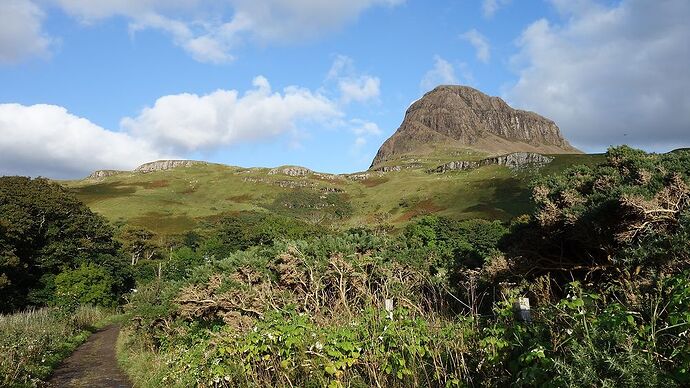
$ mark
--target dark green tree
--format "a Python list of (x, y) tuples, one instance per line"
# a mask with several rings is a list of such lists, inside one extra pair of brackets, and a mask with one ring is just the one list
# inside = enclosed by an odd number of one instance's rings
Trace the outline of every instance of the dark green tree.
[(113, 231), (105, 219), (95, 214), (66, 189), (58, 184), (42, 178), (34, 179), (22, 177), (0, 177), (0, 292), (3, 296), (0, 300), (0, 311), (6, 312), (32, 305), (36, 306), (47, 304), (54, 298), (54, 277), (64, 270), (77, 268), (83, 264), (92, 263), (106, 268), (112, 278), (116, 279), (114, 292), (119, 292), (131, 286), (130, 279), (119, 252), (119, 245), (113, 238)]

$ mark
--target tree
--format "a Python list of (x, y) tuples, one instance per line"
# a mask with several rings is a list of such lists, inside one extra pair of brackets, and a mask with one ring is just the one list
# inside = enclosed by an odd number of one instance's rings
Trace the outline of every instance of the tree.
[(45, 305), (54, 297), (54, 278), (65, 269), (73, 269), (87, 263), (107, 266), (111, 276), (120, 280), (128, 284), (127, 273), (120, 272), (122, 266), (117, 263), (121, 258), (119, 254), (119, 245), (113, 238), (113, 230), (104, 218), (95, 214), (66, 189), (56, 183), (43, 178), (33, 179), (22, 177), (0, 177), (0, 292), (4, 296), (0, 301), (0, 312), (6, 312), (32, 305)]
[(55, 284), (56, 304), (62, 306), (67, 306), (71, 307), (81, 304), (85, 304), (103, 306), (107, 307), (115, 305), (117, 301), (117, 297), (114, 292), (114, 282), (112, 278), (106, 270), (91, 263), (89, 263), (72, 270), (66, 270), (62, 272), (55, 277)]
[(136, 227), (128, 227), (120, 234), (119, 238), (123, 243), (125, 252), (129, 253), (130, 259), (130, 264), (133, 266), (137, 264), (141, 259), (150, 260), (158, 258), (161, 256), (161, 248), (157, 242), (155, 233), (145, 229)]

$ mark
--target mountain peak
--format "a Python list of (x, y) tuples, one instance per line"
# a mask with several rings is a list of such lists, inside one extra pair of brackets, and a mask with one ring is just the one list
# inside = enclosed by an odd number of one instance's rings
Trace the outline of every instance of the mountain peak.
[(446, 149), (461, 149), (477, 151), (492, 155), (515, 152), (554, 153), (581, 153), (563, 138), (557, 125), (552, 121), (533, 112), (514, 109), (499, 97), (489, 96), (472, 87), (459, 85), (441, 85), (428, 92), (408, 108), (401, 126), (380, 148), (371, 167), (408, 155), (423, 155), (431, 153), (440, 147)]

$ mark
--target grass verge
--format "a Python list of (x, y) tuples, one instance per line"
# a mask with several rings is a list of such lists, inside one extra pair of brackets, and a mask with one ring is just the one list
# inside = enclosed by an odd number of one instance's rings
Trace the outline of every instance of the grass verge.
[(118, 363), (122, 369), (128, 376), (133, 385), (138, 388), (155, 388), (168, 385), (173, 387), (177, 386), (168, 384), (164, 380), (168, 368), (166, 363), (159, 354), (154, 353), (146, 349), (134, 340), (130, 329), (123, 328), (118, 337), (116, 348), (116, 352)]
[(110, 323), (111, 312), (100, 308), (83, 306), (70, 314), (53, 308), (44, 308), (36, 310), (30, 310), (9, 315), (0, 315), (0, 386), (7, 387), (34, 387), (41, 386), (63, 359), (67, 357), (95, 331)]

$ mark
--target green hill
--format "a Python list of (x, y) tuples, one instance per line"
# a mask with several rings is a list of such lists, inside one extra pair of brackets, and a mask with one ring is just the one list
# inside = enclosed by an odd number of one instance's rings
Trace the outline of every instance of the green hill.
[(295, 167), (269, 168), (245, 168), (203, 163), (152, 172), (117, 172), (109, 176), (62, 182), (93, 210), (116, 222), (122, 222), (147, 228), (162, 234), (176, 234), (192, 229), (202, 221), (224, 214), (242, 211), (271, 212), (300, 218), (311, 223), (328, 225), (344, 228), (365, 225), (389, 224), (394, 226), (402, 224), (416, 216), (433, 213), (460, 218), (508, 219), (531, 210), (529, 183), (536, 175), (557, 172), (574, 164), (595, 164), (602, 160), (601, 155), (552, 155), (554, 161), (541, 168), (512, 169), (502, 166), (490, 165), (463, 171), (450, 171), (443, 173), (429, 173), (428, 169), (450, 158), (431, 159), (383, 171), (371, 171), (342, 175), (325, 174)]

